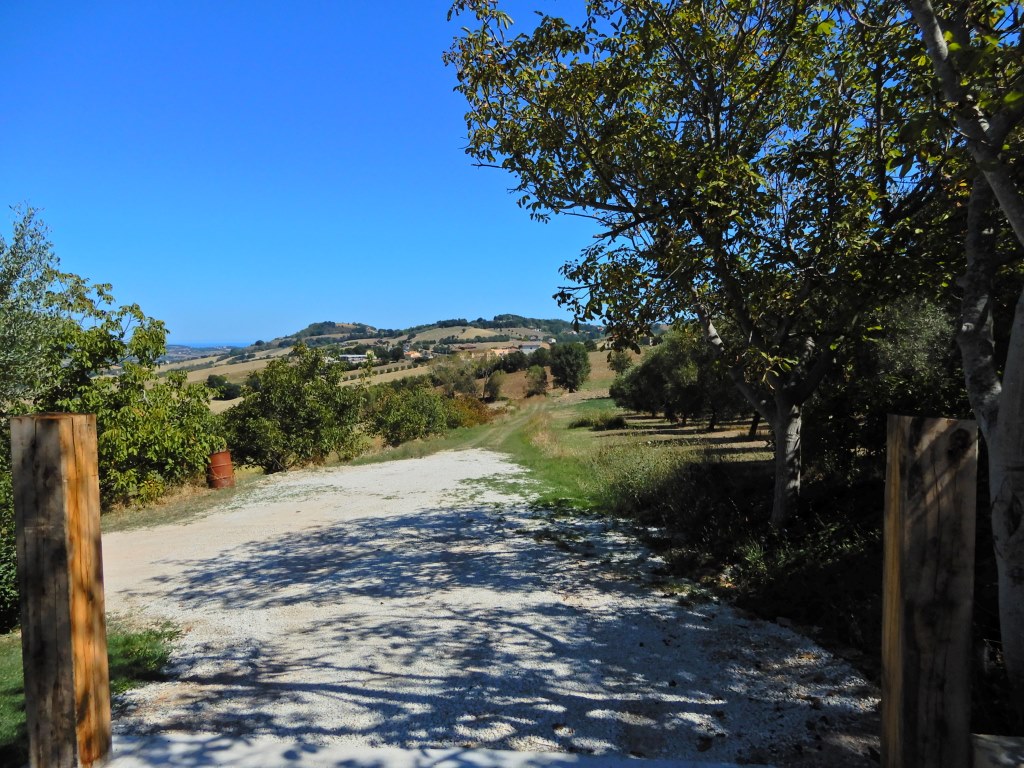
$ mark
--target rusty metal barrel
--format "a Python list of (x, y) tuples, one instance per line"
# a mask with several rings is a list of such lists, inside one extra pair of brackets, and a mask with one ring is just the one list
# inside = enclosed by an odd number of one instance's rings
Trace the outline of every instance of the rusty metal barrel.
[(209, 458), (209, 464), (207, 474), (208, 486), (215, 489), (234, 487), (235, 481), (230, 451), (228, 450), (222, 450), (211, 454)]

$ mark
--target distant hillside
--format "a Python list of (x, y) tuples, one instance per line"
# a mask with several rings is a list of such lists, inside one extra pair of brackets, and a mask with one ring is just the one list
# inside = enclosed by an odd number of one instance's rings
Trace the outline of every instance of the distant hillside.
[(577, 332), (572, 322), (558, 319), (546, 319), (530, 318), (513, 314), (500, 314), (489, 320), (479, 318), (472, 320), (460, 318), (441, 320), (434, 323), (405, 329), (403, 333), (419, 333), (436, 328), (470, 327), (488, 330), (510, 330), (529, 329), (539, 331), (560, 341), (592, 338), (596, 339), (603, 335), (603, 329), (599, 326), (581, 323)]
[(531, 318), (513, 314), (502, 314), (490, 319), (452, 318), (404, 329), (377, 328), (366, 323), (352, 322), (318, 321), (290, 334), (267, 340), (259, 339), (249, 346), (229, 347), (195, 347), (172, 345), (162, 360), (161, 373), (176, 370), (186, 371), (190, 381), (202, 381), (211, 373), (224, 376), (232, 383), (242, 383), (252, 373), (263, 369), (273, 360), (288, 355), (297, 342), (324, 349), (329, 355), (362, 355), (370, 352), (384, 375), (404, 371), (438, 356), (460, 353), (473, 355), (502, 350), (545, 347), (554, 342), (598, 340), (603, 336), (603, 328), (583, 323), (576, 330), (571, 322), (563, 320)]
[(208, 346), (198, 347), (186, 345), (168, 344), (164, 355), (159, 358), (158, 363), (174, 363), (201, 357), (214, 356), (228, 353), (232, 348), (228, 346)]
[(249, 352), (274, 347), (286, 347), (301, 341), (314, 346), (372, 343), (377, 340), (388, 340), (392, 343), (415, 338), (421, 340), (431, 339), (444, 342), (525, 339), (536, 337), (545, 339), (552, 338), (560, 342), (601, 338), (604, 329), (596, 325), (580, 324), (578, 331), (567, 320), (530, 318), (513, 314), (500, 314), (489, 320), (482, 318), (471, 320), (464, 318), (451, 318), (403, 329), (379, 328), (364, 323), (324, 321), (315, 322), (298, 331), (274, 339), (268, 342), (261, 340), (241, 352)]

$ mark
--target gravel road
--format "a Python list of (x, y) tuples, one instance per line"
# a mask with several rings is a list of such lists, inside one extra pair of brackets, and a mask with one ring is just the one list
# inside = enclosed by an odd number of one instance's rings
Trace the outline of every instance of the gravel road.
[(168, 732), (272, 737), (322, 744), (417, 747), (480, 747), (797, 765), (872, 766), (866, 755), (877, 727), (877, 692), (843, 662), (789, 629), (749, 618), (714, 602), (687, 607), (644, 583), (656, 561), (625, 532), (601, 519), (562, 520), (530, 508), (519, 495), (500, 489), (525, 480), (521, 470), (494, 452), (464, 451), (374, 465), (296, 472), (265, 479), (191, 523), (104, 535), (104, 556), (108, 611), (133, 622), (170, 621), (185, 629), (172, 658), (171, 680), (128, 692), (116, 704), (115, 731), (125, 734)]

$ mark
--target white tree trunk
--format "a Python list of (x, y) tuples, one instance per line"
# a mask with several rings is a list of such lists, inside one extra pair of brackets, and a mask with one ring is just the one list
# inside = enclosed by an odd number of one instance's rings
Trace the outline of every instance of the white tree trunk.
[(1024, 712), (1024, 293), (1017, 302), (999, 400), (998, 418), (988, 437), (990, 493), (993, 537), (998, 577), (1001, 634), (1005, 662), (1020, 710)]
[(989, 452), (993, 540), (996, 556), (1000, 625), (1004, 659), (1012, 687), (1020, 706), (1024, 704), (1024, 670), (1021, 663), (1024, 658), (1024, 524), (1024, 450), (1017, 449), (1015, 458), (998, 454), (990, 445)]

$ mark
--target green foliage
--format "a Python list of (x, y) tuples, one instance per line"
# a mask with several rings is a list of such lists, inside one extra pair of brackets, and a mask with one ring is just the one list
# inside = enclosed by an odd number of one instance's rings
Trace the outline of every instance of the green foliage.
[(610, 394), (619, 406), (654, 415), (661, 413), (669, 420), (693, 418), (708, 414), (712, 427), (720, 418), (738, 415), (749, 408), (729, 376), (722, 361), (715, 356), (694, 324), (682, 324), (660, 337), (660, 343), (648, 352), (638, 365), (626, 369), (611, 386)]
[(340, 365), (329, 362), (322, 352), (299, 343), (285, 359), (275, 359), (262, 371), (252, 374), (245, 388), (242, 402), (224, 414), (224, 425), (233, 455), (239, 463), (257, 466), (270, 473), (309, 463), (323, 463), (333, 452), (347, 459), (360, 451), (360, 442), (356, 427), (359, 420), (363, 394), (360, 389), (340, 386), (343, 371)]
[(77, 275), (63, 273), (55, 275), (53, 288), (47, 297), (47, 305), (55, 313), (57, 328), (43, 351), (41, 363), (46, 366), (47, 380), (37, 400), (41, 407), (50, 410), (80, 410), (80, 399), (93, 388), (97, 373), (105, 373), (122, 380), (130, 387), (138, 389), (151, 377), (158, 360), (166, 352), (166, 329), (163, 322), (146, 316), (137, 304), (117, 305), (108, 285), (90, 283)]
[(531, 366), (549, 367), (551, 363), (551, 354), (549, 349), (541, 346), (527, 357)]
[(533, 365), (527, 370), (526, 377), (526, 396), (530, 397), (538, 395), (543, 395), (547, 392), (548, 386), (548, 377), (545, 368), (539, 365)]
[(529, 366), (529, 357), (522, 351), (516, 350), (500, 358), (500, 363), (501, 369), (507, 373), (513, 373), (519, 371), (526, 370)]
[(150, 502), (164, 494), (167, 489), (202, 474), (209, 454), (225, 445), (218, 426), (208, 407), (209, 391), (201, 384), (188, 384), (184, 372), (175, 372), (160, 380), (154, 377), (156, 362), (166, 349), (164, 324), (145, 315), (137, 305), (117, 306), (106, 285), (92, 285), (76, 275), (56, 274), (56, 289), (48, 295), (47, 304), (53, 312), (54, 331), (40, 355), (40, 364), (46, 367), (46, 379), (32, 403), (37, 410), (94, 413), (97, 419), (100, 489), (104, 504)]
[(466, 359), (456, 357), (436, 363), (431, 369), (431, 375), (435, 385), (441, 387), (447, 397), (452, 398), (459, 394), (475, 396), (479, 393), (476, 381), (477, 367), (473, 361)]
[(970, 411), (963, 385), (964, 378), (952, 331), (954, 319), (949, 312), (923, 299), (887, 308), (873, 315), (875, 322), (871, 336), (854, 346), (824, 382), (807, 406), (803, 439), (812, 475), (828, 478), (831, 483), (855, 482), (862, 476), (881, 477), (884, 473), (884, 459), (887, 413), (929, 416), (962, 417)]
[(591, 369), (588, 352), (582, 343), (556, 344), (551, 351), (551, 367), (552, 377), (555, 385), (573, 392), (578, 390), (589, 376)]
[(628, 425), (624, 414), (608, 409), (599, 411), (595, 413), (589, 413), (573, 420), (569, 425), (570, 428), (590, 428), (596, 431), (627, 429)]
[(209, 393), (201, 384), (188, 384), (185, 372), (173, 372), (163, 379), (138, 381), (127, 375), (96, 379), (92, 387), (82, 393), (77, 402), (80, 410), (97, 414), (101, 496), (106, 503), (149, 503), (158, 499), (170, 488), (203, 475), (210, 453), (223, 449), (225, 443), (216, 419), (208, 408)]
[(949, 282), (948, 263), (911, 253), (932, 221), (917, 218), (938, 186), (936, 176), (911, 157), (896, 168), (892, 162), (905, 156), (902, 129), (931, 112), (933, 90), (923, 67), (907, 65), (913, 40), (893, 17), (904, 13), (899, 3), (865, 4), (861, 18), (826, 3), (761, 2), (738, 7), (729, 0), (690, 2), (587, 3), (586, 16), (576, 24), (546, 14), (520, 32), (495, 2), (462, 1), (455, 8), (475, 18), (446, 54), (467, 104), (468, 155), (512, 173), (519, 204), (540, 220), (564, 212), (595, 219), (603, 234), (562, 270), (570, 284), (555, 297), (581, 320), (603, 318), (615, 339), (635, 339), (666, 318), (695, 317), (749, 403), (778, 431), (777, 460), (788, 469), (773, 517), (780, 525), (791, 510), (799, 483), (799, 455), (783, 437), (846, 343), (862, 335), (864, 318), (881, 304), (916, 285)]
[(504, 371), (499, 369), (492, 372), (489, 376), (484, 386), (484, 394), (485, 398), (491, 401), (497, 401), (501, 396), (501, 392), (505, 382), (507, 375)]
[(457, 396), (449, 402), (453, 417), (449, 423), (451, 428), (476, 426), (488, 423), (493, 417), (493, 412), (476, 397), (462, 396)]
[(632, 358), (627, 351), (619, 349), (614, 349), (608, 352), (607, 359), (609, 366), (616, 374), (620, 374), (624, 373), (633, 366), (633, 362)]
[(371, 391), (365, 419), (369, 433), (380, 435), (388, 446), (396, 446), (408, 441), (442, 433), (459, 424), (452, 405), (453, 401), (422, 383), (412, 388), (400, 388), (383, 385)]
[[(0, 633), (5, 632), (17, 625), (19, 614), (19, 596), (16, 555), (16, 538), (12, 478), (9, 466), (8, 451), (4, 450), (0, 454)], [(2, 437), (9, 440), (8, 429), (4, 427)]]
[(205, 382), (205, 386), (213, 392), (213, 399), (218, 400), (230, 400), (238, 398), (242, 395), (242, 386), (229, 381), (225, 376), (216, 374), (210, 374)]
[(47, 230), (31, 208), (13, 209), (16, 217), (10, 241), (0, 236), (0, 414), (6, 415), (20, 402), (33, 395), (44, 377), (44, 367), (40, 365), (39, 355), (53, 332), (53, 313), (46, 307), (45, 300), (57, 262), (47, 235)]

